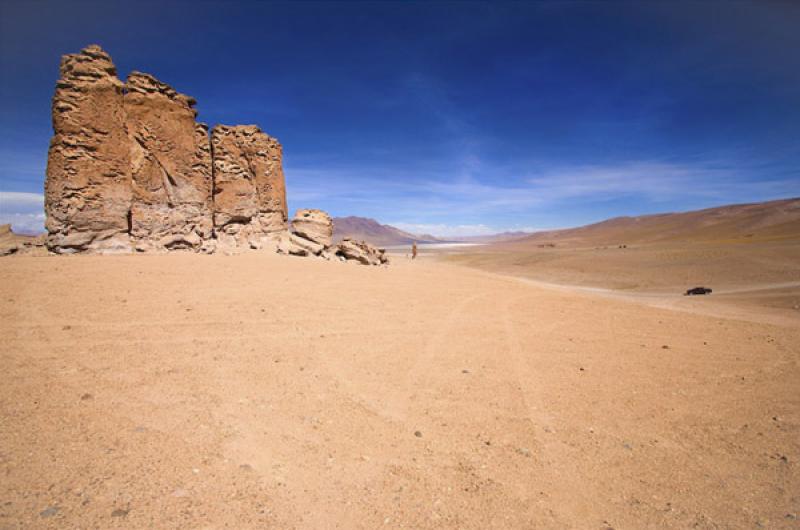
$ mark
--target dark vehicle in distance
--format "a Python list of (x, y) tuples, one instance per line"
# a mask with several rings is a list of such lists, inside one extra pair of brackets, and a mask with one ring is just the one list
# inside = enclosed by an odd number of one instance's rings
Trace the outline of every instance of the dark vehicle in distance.
[(687, 290), (684, 294), (685, 296), (698, 295), (704, 295), (712, 293), (712, 289), (703, 287), (695, 287)]

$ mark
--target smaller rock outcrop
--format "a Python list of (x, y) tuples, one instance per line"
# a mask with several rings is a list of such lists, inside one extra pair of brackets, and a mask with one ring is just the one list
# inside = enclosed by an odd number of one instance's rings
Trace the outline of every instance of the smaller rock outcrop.
[(318, 256), (328, 260), (335, 256), (344, 261), (353, 260), (365, 265), (380, 265), (388, 263), (388, 258), (384, 255), (384, 250), (373, 247), (365, 242), (346, 239), (337, 245), (332, 245), (332, 237), (334, 229), (333, 221), (329, 214), (321, 210), (313, 209), (298, 209), (291, 222), (293, 232), (285, 232), (281, 234), (277, 244), (277, 253), (300, 256)]
[(298, 209), (291, 222), (292, 232), (284, 232), (279, 239), (277, 249), (279, 253), (302, 256), (321, 256), (329, 259), (331, 254), (328, 250), (332, 243), (333, 225), (332, 218), (324, 211), (313, 209)]
[(339, 256), (347, 260), (354, 260), (364, 265), (377, 265), (388, 264), (388, 259), (385, 255), (385, 250), (374, 247), (363, 241), (358, 241), (347, 239), (343, 239), (335, 248), (335, 255)]
[(326, 212), (316, 209), (299, 209), (295, 214), (291, 222), (294, 233), (306, 239), (326, 247), (332, 245), (333, 227), (333, 222), (331, 217)]

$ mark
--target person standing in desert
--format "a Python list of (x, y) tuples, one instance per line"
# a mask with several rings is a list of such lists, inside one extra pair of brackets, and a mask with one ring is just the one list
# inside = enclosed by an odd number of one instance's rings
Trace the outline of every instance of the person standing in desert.
[(416, 258), (417, 256), (417, 246), (416, 241), (413, 241), (412, 244), (412, 260)]

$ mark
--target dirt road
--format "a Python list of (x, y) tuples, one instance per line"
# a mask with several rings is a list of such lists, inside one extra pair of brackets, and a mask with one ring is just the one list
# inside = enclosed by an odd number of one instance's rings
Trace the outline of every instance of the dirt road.
[(549, 289), (447, 264), (399, 260), (387, 269), (255, 254), (239, 256), (162, 256), (10, 258), (0, 261), (0, 297), (2, 381), (0, 392), (0, 527), (375, 528), (797, 528), (800, 512), (800, 326), (718, 318), (659, 308), (591, 293)]

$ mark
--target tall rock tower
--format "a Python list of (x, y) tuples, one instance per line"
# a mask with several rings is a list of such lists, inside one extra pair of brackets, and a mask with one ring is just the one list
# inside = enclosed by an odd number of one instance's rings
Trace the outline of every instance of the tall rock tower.
[(117, 77), (115, 67), (109, 55), (98, 46), (92, 45), (75, 54), (65, 55), (62, 59), (52, 107), (53, 136), (50, 143), (45, 188), (45, 204), (48, 247), (58, 252), (67, 253), (90, 249), (125, 252), (130, 251), (130, 208), (132, 196), (129, 143), (125, 123), (123, 99), (123, 85)]

